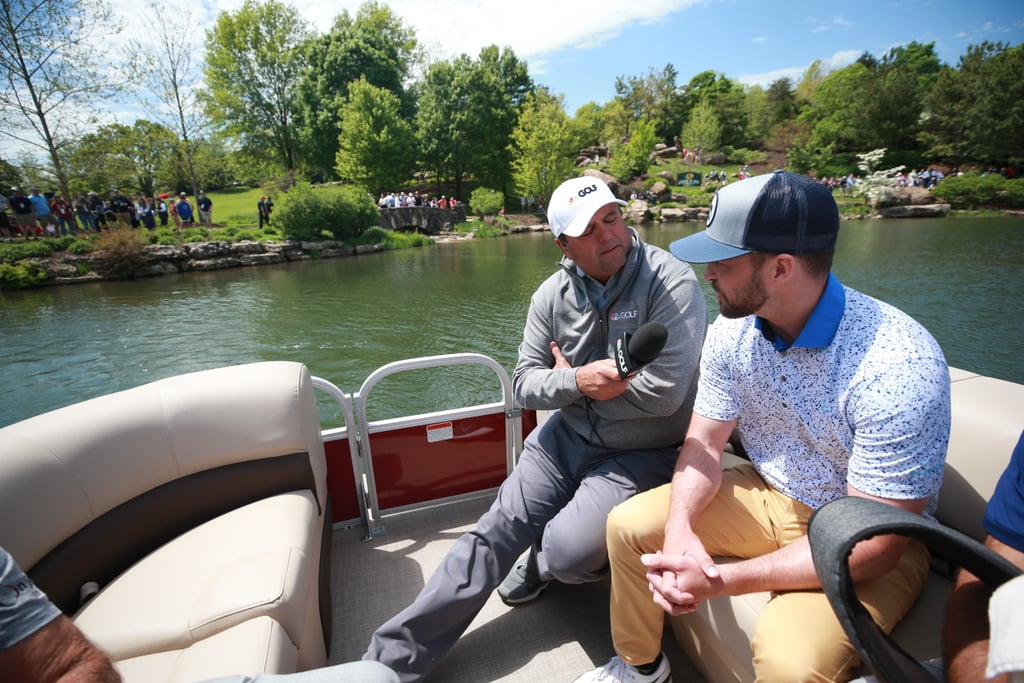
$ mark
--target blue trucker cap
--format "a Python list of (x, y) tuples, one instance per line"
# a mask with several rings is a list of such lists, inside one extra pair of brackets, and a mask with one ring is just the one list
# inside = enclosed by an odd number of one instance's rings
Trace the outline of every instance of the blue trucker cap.
[(752, 177), (722, 187), (714, 194), (706, 225), (706, 230), (670, 243), (670, 250), (679, 259), (693, 263), (706, 263), (731, 259), (754, 251), (797, 255), (832, 251), (836, 243), (839, 225), (838, 208), (830, 190), (824, 185), (809, 177), (779, 170), (771, 173)]

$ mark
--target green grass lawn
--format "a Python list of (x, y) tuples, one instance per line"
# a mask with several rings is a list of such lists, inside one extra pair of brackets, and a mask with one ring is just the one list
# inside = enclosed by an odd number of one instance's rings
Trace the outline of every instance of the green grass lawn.
[(258, 220), (257, 203), (263, 191), (259, 188), (253, 188), (242, 186), (235, 186), (216, 191), (212, 191), (207, 194), (213, 202), (213, 219), (216, 224), (223, 224), (236, 227), (253, 227), (258, 226)]

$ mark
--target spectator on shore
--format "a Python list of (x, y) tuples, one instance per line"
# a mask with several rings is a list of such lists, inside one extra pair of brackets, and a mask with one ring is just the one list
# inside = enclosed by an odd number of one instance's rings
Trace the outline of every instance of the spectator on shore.
[(143, 199), (142, 211), (139, 217), (140, 223), (147, 229), (152, 231), (156, 229), (156, 211), (154, 205), (154, 199), (147, 197)]
[(25, 239), (34, 239), (36, 236), (36, 219), (32, 202), (27, 196), (23, 195), (18, 187), (11, 187), (12, 194), (9, 198), (9, 203), (14, 214), (15, 224), (19, 231)]
[(3, 234), (5, 241), (9, 242), (13, 241), (10, 220), (7, 211), (9, 207), (9, 202), (6, 196), (0, 194), (0, 233)]
[(31, 187), (29, 198), (32, 204), (35, 217), (38, 227), (37, 234), (47, 229), (47, 226), (53, 224), (55, 233), (56, 221), (50, 209), (50, 202), (48, 198), (40, 192), (39, 187)]
[[(114, 222), (120, 227), (130, 228), (132, 224), (131, 213), (132, 215), (132, 204), (126, 197), (122, 196), (118, 189), (114, 189), (110, 200), (108, 204), (108, 211), (113, 213)], [(108, 217), (108, 224), (111, 222)]]
[(77, 234), (77, 225), (74, 212), (72, 208), (61, 196), (57, 195), (50, 204), (50, 208), (56, 219), (59, 231), (61, 235), (73, 234)]
[(269, 212), (267, 198), (265, 195), (261, 195), (258, 204), (259, 228), (262, 229), (265, 225), (263, 224), (270, 225)]
[(96, 192), (89, 192), (89, 206), (96, 222), (96, 227), (97, 231), (110, 228), (107, 218), (107, 204)]
[(167, 227), (169, 218), (168, 204), (163, 197), (157, 197), (154, 202), (155, 204), (155, 209), (156, 213), (159, 218), (161, 227)]
[(212, 227), (212, 209), (213, 203), (211, 199), (207, 196), (203, 190), (200, 189), (197, 200), (197, 205), (199, 213), (200, 223), (207, 227)]
[(96, 224), (94, 214), (90, 211), (89, 199), (80, 193), (78, 193), (72, 203), (72, 208), (76, 217), (83, 231), (96, 231)]
[(194, 216), (193, 209), (190, 203), (187, 199), (187, 194), (181, 191), (176, 207), (176, 213), (181, 223), (182, 227), (188, 228), (194, 224)]

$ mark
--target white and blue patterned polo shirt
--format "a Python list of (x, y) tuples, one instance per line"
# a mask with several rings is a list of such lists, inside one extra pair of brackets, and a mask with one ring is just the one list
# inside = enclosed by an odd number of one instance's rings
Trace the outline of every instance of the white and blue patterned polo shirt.
[(770, 486), (814, 509), (847, 493), (847, 485), (873, 496), (895, 499), (931, 498), (925, 514), (935, 511), (950, 432), (950, 396), (948, 368), (939, 345), (923, 326), (896, 308), (843, 285), (831, 274), (824, 292), (801, 335), (788, 346), (754, 315), (732, 320), (719, 316), (709, 330), (703, 352), (695, 412), (722, 422), (736, 419), (741, 441), (757, 471)]

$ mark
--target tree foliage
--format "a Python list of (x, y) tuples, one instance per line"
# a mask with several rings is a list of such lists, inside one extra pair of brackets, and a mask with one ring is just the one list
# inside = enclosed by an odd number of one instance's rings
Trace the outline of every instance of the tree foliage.
[(305, 49), (306, 66), (296, 87), (296, 122), (304, 167), (311, 178), (325, 180), (333, 176), (343, 118), (342, 108), (350, 97), (349, 84), (362, 79), (373, 86), (390, 92), (399, 102), (399, 115), (410, 121), (415, 111), (414, 96), (405, 86), (418, 50), (415, 35), (389, 7), (371, 1), (364, 3), (353, 18), (346, 10), (336, 17), (330, 32), (309, 41)]
[(96, 132), (85, 135), (75, 146), (70, 158), (75, 173), (72, 183), (73, 189), (78, 192), (94, 190), (104, 194), (115, 188), (126, 194), (137, 191), (152, 197), (157, 189), (158, 177), (167, 170), (177, 148), (177, 139), (172, 131), (162, 125), (139, 119), (131, 126), (120, 124), (111, 124), (98, 128)]
[(250, 155), (271, 155), (288, 171), (296, 169), (298, 160), (293, 122), (295, 86), (304, 69), (303, 43), (312, 35), (295, 8), (278, 0), (246, 0), (235, 13), (221, 12), (214, 27), (206, 33), (206, 63), (205, 74), (208, 85), (207, 113), (217, 126)]
[(711, 103), (707, 102), (702, 102), (695, 107), (681, 133), (682, 144), (689, 149), (695, 150), (698, 155), (702, 152), (706, 152), (718, 149), (722, 136), (722, 128), (719, 122), (717, 114)]
[(379, 224), (379, 212), (373, 200), (362, 188), (349, 186), (312, 189), (308, 183), (297, 183), (274, 207), (274, 221), (286, 238), (298, 240), (319, 240), (330, 237), (340, 240), (359, 237), (369, 228)]
[(634, 123), (632, 133), (628, 142), (614, 147), (608, 170), (620, 181), (629, 181), (633, 176), (645, 173), (650, 162), (652, 151), (657, 141), (654, 124), (645, 120)]
[(500, 191), (484, 187), (478, 187), (473, 190), (470, 196), (469, 206), (472, 212), (482, 218), (496, 215), (504, 205), (504, 196)]
[(198, 148), (208, 124), (199, 98), (203, 75), (200, 62), (193, 58), (200, 51), (188, 16), (171, 10), (156, 0), (149, 3), (149, 12), (162, 20), (153, 23), (152, 32), (146, 36), (146, 40), (131, 39), (130, 71), (133, 80), (148, 83), (151, 87), (138, 95), (140, 103), (152, 120), (175, 132), (173, 156), (180, 161), (188, 187), (194, 197), (201, 187), (210, 185), (205, 176), (199, 173)]
[(69, 196), (68, 181), (64, 163), (66, 147), (92, 125), (91, 107), (93, 100), (112, 88), (110, 77), (101, 70), (102, 52), (96, 48), (104, 42), (96, 34), (117, 30), (110, 18), (110, 7), (101, 0), (0, 0), (0, 71), (3, 75), (0, 85), (0, 134), (39, 149), (48, 157), (62, 195)]
[(397, 96), (385, 89), (370, 84), (364, 77), (349, 85), (349, 99), (341, 108), (341, 125), (337, 143), (336, 170), (342, 180), (356, 184), (377, 194), (401, 186), (411, 176), (415, 150), (415, 139), (411, 124), (400, 115), (401, 104)]
[(473, 174), (481, 183), (500, 188), (507, 193), (511, 170), (511, 154), (509, 144), (524, 98), (534, 88), (526, 67), (508, 48), (500, 50), (495, 45), (482, 48), (478, 61), (464, 54), (447, 61), (436, 62), (428, 68), (421, 90), (417, 122), (419, 146), (423, 160), (439, 177), (454, 182), (457, 196), (461, 196), (461, 185), (466, 175)]
[(538, 89), (534, 94), (528, 96), (517, 125), (511, 136), (513, 155), (512, 161), (516, 190), (522, 196), (531, 197), (545, 205), (556, 187), (565, 180), (574, 175), (574, 163), (581, 141), (579, 130), (565, 114), (561, 97), (554, 96), (545, 89)]
[(927, 96), (920, 137), (928, 156), (948, 159), (956, 165), (969, 161), (1019, 165), (1024, 163), (1024, 77), (1024, 45), (1009, 47), (1002, 43), (985, 42), (980, 45), (969, 47), (956, 68), (944, 68)]

